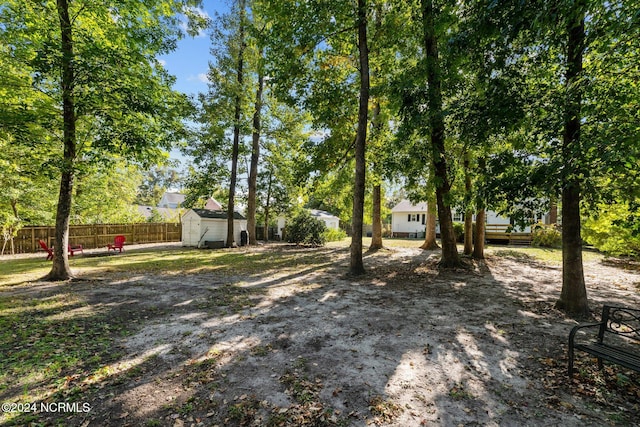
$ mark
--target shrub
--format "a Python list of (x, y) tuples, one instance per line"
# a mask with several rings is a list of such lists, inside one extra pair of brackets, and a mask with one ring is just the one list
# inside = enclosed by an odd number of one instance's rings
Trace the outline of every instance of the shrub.
[(464, 223), (458, 222), (454, 222), (453, 225), (453, 229), (455, 237), (457, 242), (463, 242), (464, 240)]
[(341, 229), (327, 229), (324, 233), (325, 241), (328, 242), (339, 241), (347, 237), (347, 235), (345, 231)]
[(326, 240), (325, 233), (326, 227), (324, 222), (312, 216), (308, 211), (304, 210), (297, 214), (286, 226), (285, 235), (289, 243), (303, 244), (317, 246), (321, 246), (325, 244)]
[(603, 204), (599, 206), (597, 217), (590, 217), (583, 220), (582, 236), (588, 243), (593, 245), (598, 250), (614, 256), (631, 256), (636, 257), (640, 256), (640, 213), (631, 209), (626, 204), (615, 203), (607, 205)]
[(542, 247), (552, 247), (550, 248), (560, 247), (562, 240), (560, 231), (553, 226), (545, 226), (540, 224), (536, 224), (532, 226), (533, 230), (532, 235), (532, 245)]

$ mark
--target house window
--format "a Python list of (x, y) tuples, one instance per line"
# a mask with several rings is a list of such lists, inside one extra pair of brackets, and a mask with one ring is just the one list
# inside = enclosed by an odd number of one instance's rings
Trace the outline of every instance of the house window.
[(414, 222), (418, 221), (417, 219), (417, 215), (415, 214), (411, 214), (410, 217), (409, 222)]
[(456, 222), (464, 222), (464, 213), (462, 212), (454, 212), (453, 215), (453, 221)]

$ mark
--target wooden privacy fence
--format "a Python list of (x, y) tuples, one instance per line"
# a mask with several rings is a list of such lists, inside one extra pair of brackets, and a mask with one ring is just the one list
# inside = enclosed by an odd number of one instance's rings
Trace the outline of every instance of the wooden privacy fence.
[[(115, 235), (124, 235), (126, 239), (126, 244), (136, 244), (170, 242), (177, 242), (181, 241), (182, 228), (180, 223), (136, 223), (134, 224), (107, 224), (85, 225), (71, 225), (69, 232), (69, 244), (73, 246), (82, 245), (86, 249), (105, 247), (114, 240)], [(44, 240), (49, 247), (54, 244), (55, 226), (31, 226), (22, 228), (14, 239), (15, 253), (31, 253), (40, 251), (39, 240)], [(5, 252), (11, 247), (8, 242)]]

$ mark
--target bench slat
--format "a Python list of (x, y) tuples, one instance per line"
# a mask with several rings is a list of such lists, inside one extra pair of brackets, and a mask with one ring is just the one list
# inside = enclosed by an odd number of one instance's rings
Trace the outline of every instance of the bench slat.
[(640, 372), (640, 354), (634, 354), (618, 348), (596, 343), (592, 343), (588, 344), (576, 344), (575, 349), (587, 352), (597, 357), (599, 357), (634, 370)]

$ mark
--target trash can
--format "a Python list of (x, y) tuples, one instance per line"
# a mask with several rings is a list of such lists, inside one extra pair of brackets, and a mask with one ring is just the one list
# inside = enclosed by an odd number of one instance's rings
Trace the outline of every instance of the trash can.
[(240, 245), (243, 246), (247, 245), (248, 241), (248, 234), (246, 230), (242, 230), (240, 234), (240, 241), (241, 239)]

